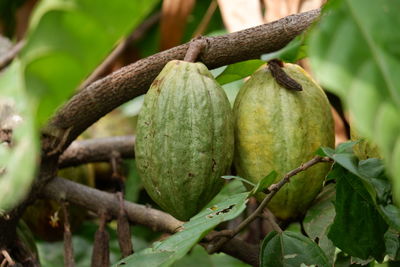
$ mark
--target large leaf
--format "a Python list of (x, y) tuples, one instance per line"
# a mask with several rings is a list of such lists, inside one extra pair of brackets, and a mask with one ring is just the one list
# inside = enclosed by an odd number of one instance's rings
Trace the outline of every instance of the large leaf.
[(323, 86), (340, 96), (342, 100), (348, 107), (355, 125), (362, 135), (374, 141), (383, 153), (389, 171), (393, 179), (395, 197), (399, 203), (400, 197), (400, 147), (400, 87), (400, 77), (397, 72), (400, 68), (400, 34), (398, 33), (400, 2), (380, 0), (372, 1), (356, 0), (335, 0), (329, 2), (318, 26), (314, 28), (309, 44), (309, 54), (314, 72)]
[(330, 266), (327, 257), (318, 245), (310, 239), (299, 233), (287, 231), (281, 233), (273, 232), (266, 237), (263, 242), (260, 254), (261, 260), (261, 266), (264, 267), (274, 266), (275, 267), (304, 266), (316, 265), (321, 267)]
[[(336, 163), (340, 165), (359, 179), (360, 183), (359, 186), (353, 185), (358, 194), (363, 194), (364, 199), (368, 200), (375, 208), (392, 228), (400, 231), (400, 209), (393, 204), (392, 195), (392, 189), (387, 177), (386, 177), (382, 160), (373, 158), (360, 161), (355, 157), (352, 151), (353, 142), (339, 144), (336, 150), (329, 148), (322, 148), (320, 152), (322, 155), (330, 157), (335, 160)], [(335, 178), (344, 174), (340, 168), (334, 168), (329, 175), (330, 176)], [(350, 183), (353, 180), (349, 180)]]
[(122, 260), (113, 266), (121, 266), (125, 265), (134, 266), (147, 266), (151, 260), (150, 266), (168, 266), (188, 253), (191, 248), (196, 244), (208, 233), (215, 227), (222, 222), (233, 219), (241, 213), (245, 208), (246, 200), (249, 194), (247, 193), (240, 193), (228, 197), (223, 201), (208, 207), (194, 217), (188, 222), (183, 225), (183, 230), (160, 242), (154, 243), (152, 247), (136, 253)]
[(382, 260), (385, 252), (385, 244), (383, 236), (388, 228), (388, 226), (376, 208), (371, 196), (366, 189), (361, 179), (336, 163), (334, 166), (337, 175), (336, 180), (336, 197), (335, 206), (336, 216), (334, 222), (331, 227), (328, 236), (338, 248), (351, 255), (363, 259), (367, 259), (371, 256), (378, 260)]
[(45, 0), (40, 2), (33, 14), (30, 26), (26, 45), (21, 53), (21, 59), (23, 63), (27, 88), (29, 93), (40, 99), (38, 111), (36, 118), (41, 125), (59, 105), (67, 99), (84, 79), (107, 54), (121, 37), (141, 22), (159, 0), (141, 1), (132, 1), (116, 0), (112, 1), (102, 0), (95, 1), (87, 0), (72, 0), (68, 1), (56, 0)]
[[(28, 192), (34, 177), (38, 155), (38, 139), (34, 122), (34, 118), (36, 103), (29, 98), (25, 91), (22, 77), (20, 61), (15, 60), (12, 65), (0, 74), (0, 129), (4, 127), (13, 131), (12, 145), (11, 147), (1, 144), (0, 149), (0, 213), (13, 208)], [(10, 111), (4, 111), (6, 107)]]

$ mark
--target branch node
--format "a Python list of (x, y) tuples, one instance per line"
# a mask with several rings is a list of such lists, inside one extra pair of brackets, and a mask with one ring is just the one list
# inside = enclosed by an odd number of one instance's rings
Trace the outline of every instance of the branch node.
[(199, 57), (201, 53), (204, 53), (208, 45), (207, 38), (202, 36), (200, 36), (193, 39), (192, 40), (189, 45), (189, 47), (187, 51), (185, 56), (184, 61), (191, 62), (196, 62), (197, 58)]

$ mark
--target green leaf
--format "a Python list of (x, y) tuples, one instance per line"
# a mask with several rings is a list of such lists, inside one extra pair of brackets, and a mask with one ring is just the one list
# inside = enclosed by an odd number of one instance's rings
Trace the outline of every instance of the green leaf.
[(0, 129), (6, 128), (13, 131), (12, 140), (14, 144), (10, 147), (5, 144), (1, 144), (0, 149), (0, 186), (1, 190), (0, 199), (0, 214), (12, 208), (24, 198), (28, 192), (35, 176), (39, 150), (37, 130), (34, 124), (35, 119), (36, 103), (29, 98), (25, 91), (22, 76), (21, 63), (16, 59), (13, 64), (0, 74)]
[(183, 225), (183, 230), (160, 242), (154, 243), (152, 247), (136, 253), (122, 260), (113, 266), (120, 266), (126, 264), (130, 266), (144, 266), (149, 265), (148, 261), (152, 260), (151, 266), (168, 266), (188, 253), (192, 247), (196, 244), (208, 233), (215, 227), (222, 222), (230, 220), (238, 216), (245, 208), (246, 199), (250, 195), (247, 193), (240, 193), (227, 198), (223, 201), (208, 207), (195, 216), (188, 222)]
[(221, 178), (228, 180), (233, 179), (241, 181), (246, 184), (248, 184), (254, 187), (257, 185), (253, 183), (246, 179), (239, 176), (225, 175), (227, 176), (221, 176)]
[[(368, 192), (369, 196), (364, 195), (364, 198), (370, 201), (388, 224), (393, 228), (400, 231), (400, 209), (393, 204), (392, 195), (392, 189), (387, 177), (386, 177), (383, 163), (381, 159), (372, 158), (365, 160), (359, 161), (350, 150), (354, 142), (340, 144), (336, 150), (329, 148), (323, 148), (321, 149), (325, 156), (327, 156), (335, 160), (336, 164), (339, 164), (356, 176), (360, 178), (363, 185), (354, 185), (354, 189), (358, 191), (359, 194), (365, 194), (365, 190)], [(342, 169), (334, 167), (328, 176), (335, 178), (342, 175)], [(349, 180), (351, 183), (353, 180)]]
[(83, 0), (72, 0), (68, 1), (58, 0), (45, 0), (40, 2), (33, 13), (26, 44), (20, 55), (23, 65), (25, 81), (29, 92), (40, 101), (36, 118), (39, 124), (43, 124), (59, 105), (64, 102), (93, 70), (106, 56), (121, 38), (140, 23), (160, 0), (140, 1), (131, 1), (117, 0), (113, 1), (101, 0), (97, 1)]
[(171, 266), (176, 267), (201, 267), (212, 266), (235, 267), (249, 267), (250, 265), (244, 263), (239, 260), (228, 255), (223, 253), (214, 254), (210, 255), (206, 251), (202, 246), (196, 245), (186, 256), (176, 262)]
[(289, 62), (294, 63), (301, 59), (305, 58), (307, 55), (307, 47), (305, 43), (305, 33), (303, 33), (295, 38), (283, 48), (277, 51), (270, 53), (262, 55), (261, 58), (264, 61), (268, 61), (274, 59), (279, 59), (285, 62)]
[(336, 197), (335, 206), (336, 216), (328, 234), (329, 239), (339, 248), (343, 251), (353, 256), (363, 259), (367, 259), (371, 256), (380, 261), (383, 259), (385, 249), (383, 236), (388, 228), (388, 226), (378, 211), (371, 198), (371, 196), (365, 188), (361, 179), (345, 169), (335, 164), (335, 168), (339, 169), (336, 181)]
[(314, 240), (319, 239), (318, 243), (321, 248), (327, 256), (330, 264), (333, 265), (334, 258), (335, 254), (335, 247), (332, 242), (327, 236), (330, 227), (334, 220), (335, 214), (335, 208), (334, 203), (336, 196), (336, 190), (334, 184), (330, 184), (325, 186), (322, 192), (318, 196), (314, 202), (314, 204), (309, 208), (303, 221), (304, 230), (309, 237)]
[(397, 72), (400, 68), (400, 36), (397, 28), (400, 23), (400, 17), (397, 12), (400, 8), (400, 2), (380, 0), (366, 2), (362, 0), (337, 0), (329, 2), (319, 23), (313, 30), (309, 42), (309, 54), (313, 71), (323, 86), (340, 97), (342, 101), (348, 108), (355, 127), (359, 130), (362, 135), (376, 143), (382, 152), (394, 185), (394, 196), (399, 204), (400, 198), (400, 148), (400, 87), (400, 77)]
[(394, 229), (390, 229), (385, 233), (384, 238), (385, 238), (386, 252), (388, 256), (389, 256), (391, 260), (396, 260), (396, 261), (400, 260), (400, 237), (398, 232), (393, 230)]
[(260, 180), (251, 192), (251, 194), (255, 195), (256, 194), (266, 189), (268, 189), (269, 186), (273, 184), (278, 174), (276, 171), (271, 171), (269, 174)]
[(241, 62), (229, 65), (221, 74), (216, 77), (217, 82), (223, 85), (231, 82), (236, 81), (249, 76), (265, 63), (264, 61), (260, 60), (249, 60)]
[(240, 180), (235, 179), (224, 185), (224, 186), (220, 192), (208, 203), (207, 207), (211, 206), (216, 205), (220, 202), (222, 202), (226, 199), (232, 196), (237, 194), (246, 192), (247, 190), (246, 188)]
[(312, 265), (317, 265), (322, 267), (326, 266), (330, 266), (327, 258), (323, 251), (318, 246), (315, 242), (299, 233), (287, 231), (281, 233), (273, 232), (268, 235), (264, 240), (260, 251), (261, 262), (260, 266), (264, 267), (275, 266), (273, 267), (288, 266), (302, 266), (303, 263), (307, 266)]

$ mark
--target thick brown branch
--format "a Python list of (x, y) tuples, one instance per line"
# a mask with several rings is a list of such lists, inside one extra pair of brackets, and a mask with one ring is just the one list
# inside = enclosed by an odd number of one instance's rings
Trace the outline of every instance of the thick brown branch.
[[(107, 213), (117, 219), (119, 213), (119, 202), (115, 195), (92, 188), (78, 184), (68, 180), (60, 178), (55, 178), (45, 186), (42, 192), (43, 197), (60, 201), (64, 198), (64, 199), (73, 204), (77, 204), (97, 213), (98, 213), (105, 209)], [(171, 233), (175, 232), (182, 224), (182, 222), (167, 214), (161, 211), (153, 209), (140, 205), (125, 201), (124, 206), (128, 217), (130, 221), (153, 228), (153, 230)]]
[(113, 151), (119, 152), (120, 156), (123, 158), (134, 158), (134, 152), (135, 136), (115, 136), (117, 137), (95, 138), (97, 139), (82, 140), (74, 141), (68, 148), (61, 156), (59, 160), (59, 168), (64, 168), (74, 166), (91, 162), (108, 162)]
[[(66, 105), (61, 108), (51, 122), (51, 129), (58, 129), (62, 131), (69, 129), (64, 147), (65, 148), (84, 130), (100, 118), (123, 103), (146, 92), (150, 84), (166, 63), (174, 59), (183, 59), (188, 48), (189, 42), (138, 61), (115, 72), (95, 82), (75, 95)], [(208, 45), (206, 50), (199, 59), (210, 69), (245, 60), (259, 58), (262, 54), (275, 51), (283, 47), (295, 37), (306, 29), (320, 15), (320, 10), (319, 9), (289, 16), (274, 22), (225, 35), (207, 38)]]
[[(107, 213), (117, 219), (119, 212), (120, 204), (115, 195), (82, 185), (76, 183), (62, 178), (55, 178), (46, 185), (42, 192), (42, 196), (49, 199), (53, 199), (59, 201), (66, 200), (70, 203), (80, 205), (96, 213), (106, 210)], [(160, 231), (173, 234), (180, 230), (183, 222), (176, 219), (167, 213), (141, 205), (133, 203), (128, 201), (124, 201), (124, 206), (128, 219), (133, 223), (144, 225), (151, 228), (156, 231)], [(234, 238), (222, 246), (221, 251), (250, 264), (254, 266), (258, 265), (258, 247), (250, 245), (238, 239)]]
[[(269, 187), (269, 193), (264, 199), (255, 211), (248, 217), (240, 223), (237, 228), (233, 229), (230, 237), (233, 237), (243, 230), (249, 224), (256, 218), (261, 215), (267, 205), (276, 194), (286, 183), (290, 182), (290, 178), (320, 162), (332, 162), (331, 158), (317, 156), (312, 159), (286, 174), (278, 183), (274, 184)], [(208, 252), (211, 253), (217, 252), (225, 242), (229, 241), (229, 237), (222, 237), (208, 248)]]

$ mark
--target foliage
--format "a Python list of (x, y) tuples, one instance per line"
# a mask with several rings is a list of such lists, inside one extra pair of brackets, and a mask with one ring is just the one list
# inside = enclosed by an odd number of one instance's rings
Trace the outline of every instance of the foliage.
[(400, 8), (400, 2), (379, 0), (366, 2), (362, 0), (335, 0), (326, 5), (322, 19), (312, 31), (309, 43), (309, 54), (314, 71), (323, 86), (339, 96), (348, 109), (356, 127), (362, 135), (375, 142), (382, 152), (394, 185), (395, 199), (400, 200), (400, 140), (400, 123), (398, 119), (400, 114), (400, 77), (395, 73), (400, 67), (400, 49), (397, 44), (400, 40), (400, 36), (397, 32), (397, 26), (400, 22), (397, 12)]

